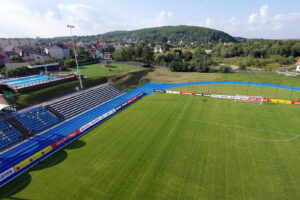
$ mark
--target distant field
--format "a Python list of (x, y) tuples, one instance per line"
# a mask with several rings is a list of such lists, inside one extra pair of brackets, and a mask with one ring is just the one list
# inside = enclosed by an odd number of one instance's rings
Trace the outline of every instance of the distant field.
[[(65, 200), (86, 199), (139, 199), (148, 200), (159, 199), (173, 200), (210, 199), (300, 199), (299, 185), (300, 179), (300, 106), (290, 105), (247, 103), (204, 97), (161, 94), (153, 94), (142, 99), (46, 160), (4, 187), (0, 189), (0, 199), (61, 199)], [(232, 86), (221, 86), (213, 91), (234, 94), (236, 89)], [(248, 91), (254, 95), (259, 95), (260, 89)], [(266, 94), (273, 94), (273, 90), (265, 87)], [(187, 87), (178, 89), (190, 91), (194, 87)], [(238, 89), (243, 91), (247, 91), (247, 85)], [(209, 89), (208, 88), (194, 88), (195, 91)]]
[[(140, 66), (136, 65), (118, 64), (111, 64), (111, 68), (103, 67), (106, 65), (104, 64), (98, 63), (96, 64), (80, 66), (79, 67), (82, 74), (89, 77), (90, 78), (98, 78), (122, 72), (125, 72), (140, 68), (143, 68)], [(72, 72), (77, 71), (76, 67), (71, 69)]]

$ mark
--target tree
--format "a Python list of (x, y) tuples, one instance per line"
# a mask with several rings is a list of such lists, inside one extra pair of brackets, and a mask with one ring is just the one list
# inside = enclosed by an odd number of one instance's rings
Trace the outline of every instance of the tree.
[(209, 70), (209, 66), (213, 63), (211, 57), (205, 54), (207, 53), (201, 49), (197, 49), (194, 53), (192, 62), (191, 63), (193, 69), (198, 72), (208, 72)]
[(156, 54), (154, 59), (155, 63), (159, 64), (160, 65), (164, 65), (165, 63), (165, 58), (163, 54)]
[(164, 54), (164, 59), (166, 63), (168, 63), (172, 62), (175, 58), (174, 54), (169, 51)]
[(116, 50), (112, 56), (114, 60), (121, 61), (126, 61), (126, 55), (124, 50), (122, 49), (120, 50)]
[(142, 56), (143, 52), (143, 48), (142, 45), (137, 45), (134, 49), (134, 54), (135, 58), (143, 57)]
[(189, 71), (189, 68), (188, 63), (184, 62), (186, 61), (178, 60), (173, 60), (169, 65), (170, 70), (172, 71), (181, 72), (185, 72)]
[(8, 69), (5, 71), (5, 75), (8, 77), (12, 77), (17, 76), (25, 75), (29, 73), (29, 69), (25, 66), (18, 66), (18, 67), (10, 69)]
[(151, 62), (153, 59), (154, 54), (152, 50), (149, 46), (145, 46), (143, 49), (142, 57), (145, 62)]
[(78, 59), (88, 61), (90, 60), (90, 56), (88, 52), (87, 53), (86, 49), (80, 46), (79, 45), (76, 49), (76, 54), (77, 52)]
[(75, 66), (76, 62), (74, 61), (76, 60), (71, 58), (64, 61), (64, 66), (70, 67)]
[(23, 62), (23, 60), (21, 56), (13, 55), (15, 56), (10, 56), (9, 60), (12, 62), (18, 63), (19, 62)]
[(183, 59), (188, 62), (188, 61), (192, 60), (193, 56), (192, 52), (188, 50), (184, 50), (186, 51), (183, 51), (182, 56)]
[(52, 63), (57, 62), (57, 59), (53, 57), (52, 57), (48, 59), (47, 58), (46, 63)]
[(0, 62), (0, 69), (4, 69), (5, 68), (5, 64)]
[(218, 71), (221, 73), (229, 73), (231, 68), (228, 66), (221, 66)]

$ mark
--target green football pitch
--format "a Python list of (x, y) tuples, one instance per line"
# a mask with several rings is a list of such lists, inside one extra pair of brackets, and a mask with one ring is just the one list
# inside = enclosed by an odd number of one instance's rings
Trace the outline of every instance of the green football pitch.
[[(263, 104), (220, 99), (214, 99), (207, 97), (174, 95), (170, 94), (154, 94), (145, 97), (80, 138), (0, 189), (0, 199), (34, 199), (38, 200), (49, 199), (57, 200), (108, 199), (135, 199), (139, 200), (172, 199), (192, 200), (207, 199), (300, 199), (300, 129), (299, 125), (300, 117), (300, 106), (295, 105)], [(260, 92), (266, 94), (284, 98), (292, 95), (294, 99), (298, 99), (299, 94), (265, 88), (250, 89), (244, 86), (237, 89), (234, 85), (209, 87), (188, 87), (174, 90), (199, 91), (207, 90), (228, 94), (246, 94), (260, 96)]]

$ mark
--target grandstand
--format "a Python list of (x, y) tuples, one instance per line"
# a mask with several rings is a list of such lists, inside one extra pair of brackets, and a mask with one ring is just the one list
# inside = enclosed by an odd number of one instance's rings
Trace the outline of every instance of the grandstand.
[(45, 108), (41, 106), (37, 107), (35, 107), (27, 110), (13, 114), (13, 117), (29, 131), (32, 132), (38, 132), (51, 126), (59, 122), (59, 118), (55, 116), (55, 115), (51, 113)]
[(103, 103), (120, 95), (124, 93), (121, 91), (109, 84), (106, 84), (101, 87), (89, 91), (66, 99), (53, 104), (49, 105), (51, 111), (53, 108), (56, 112), (60, 114), (66, 119), (73, 117), (85, 111)]
[(20, 142), (22, 138), (27, 137), (47, 129), (64, 120), (75, 116), (81, 113), (97, 106), (114, 98), (124, 93), (109, 84), (104, 84), (99, 87), (62, 99), (54, 103), (50, 104), (46, 106), (38, 106), (27, 109), (22, 111), (16, 112), (6, 117), (8, 119), (0, 118), (0, 150), (4, 149), (13, 144)]
[(22, 134), (19, 132), (11, 125), (4, 119), (0, 119), (0, 149), (2, 149), (10, 145), (19, 141)]

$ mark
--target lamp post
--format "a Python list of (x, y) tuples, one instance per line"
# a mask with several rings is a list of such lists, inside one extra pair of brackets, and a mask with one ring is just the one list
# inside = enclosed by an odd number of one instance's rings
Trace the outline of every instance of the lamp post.
[(70, 31), (72, 38), (73, 47), (75, 59), (76, 64), (77, 68), (77, 73), (79, 77), (80, 89), (83, 89), (83, 85), (82, 83), (81, 76), (78, 63), (77, 56), (75, 48), (74, 38), (73, 36), (72, 29), (75, 27), (72, 25), (67, 25), (67, 28), (71, 29), (70, 30)]

